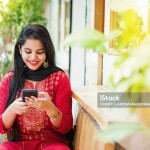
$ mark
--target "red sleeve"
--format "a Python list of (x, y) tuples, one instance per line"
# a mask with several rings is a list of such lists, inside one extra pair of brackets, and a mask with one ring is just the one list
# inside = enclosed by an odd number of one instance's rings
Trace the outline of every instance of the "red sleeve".
[(63, 76), (61, 80), (59, 82), (55, 97), (55, 103), (57, 107), (62, 113), (62, 118), (60, 123), (60, 127), (58, 128), (56, 128), (53, 126), (54, 129), (59, 132), (64, 134), (68, 132), (72, 127), (73, 125), (72, 108), (72, 104), (71, 89), (70, 83), (68, 78), (66, 74), (64, 73), (61, 75)]
[(3, 128), (2, 115), (5, 109), (6, 105), (6, 103), (8, 96), (9, 89), (10, 79), (12, 73), (9, 73), (5, 75), (2, 80), (0, 84), (0, 133), (6, 133), (6, 130), (5, 132)]

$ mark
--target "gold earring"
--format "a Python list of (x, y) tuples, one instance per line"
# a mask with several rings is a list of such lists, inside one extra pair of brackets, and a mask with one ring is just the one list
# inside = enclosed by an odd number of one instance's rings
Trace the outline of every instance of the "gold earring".
[(44, 64), (43, 62), (43, 67), (46, 68), (49, 66), (48, 61), (45, 60)]

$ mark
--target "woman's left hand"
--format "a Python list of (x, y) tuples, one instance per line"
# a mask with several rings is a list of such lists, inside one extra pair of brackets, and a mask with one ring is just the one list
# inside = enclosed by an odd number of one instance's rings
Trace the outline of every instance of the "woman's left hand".
[(33, 96), (32, 95), (30, 99), (30, 97), (25, 97), (26, 103), (28, 106), (34, 108), (46, 111), (50, 109), (52, 108), (50, 107), (54, 107), (54, 104), (52, 102), (50, 97), (47, 92), (39, 92), (39, 94), (38, 98)]

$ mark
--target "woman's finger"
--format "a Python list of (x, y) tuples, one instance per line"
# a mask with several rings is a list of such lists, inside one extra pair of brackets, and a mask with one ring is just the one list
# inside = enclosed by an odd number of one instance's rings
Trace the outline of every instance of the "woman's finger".
[(22, 100), (21, 96), (20, 98), (19, 98), (15, 100), (21, 102)]
[(34, 99), (29, 97), (25, 97), (25, 100), (28, 101), (33, 102), (34, 100)]
[(34, 96), (31, 96), (32, 99), (36, 101), (38, 100), (38, 98)]
[(39, 92), (39, 97), (48, 97), (49, 96), (47, 92)]

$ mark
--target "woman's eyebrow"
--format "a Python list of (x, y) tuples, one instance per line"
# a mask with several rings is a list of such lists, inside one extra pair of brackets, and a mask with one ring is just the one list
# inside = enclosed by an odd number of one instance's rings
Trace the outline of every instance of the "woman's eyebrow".
[(36, 49), (39, 50), (44, 50), (44, 48), (39, 48), (41, 49)]
[[(44, 50), (44, 48), (35, 49), (38, 51), (39, 50)], [(33, 49), (27, 48), (23, 48), (26, 50), (31, 50)]]
[(32, 50), (29, 48), (23, 48), (26, 50)]

